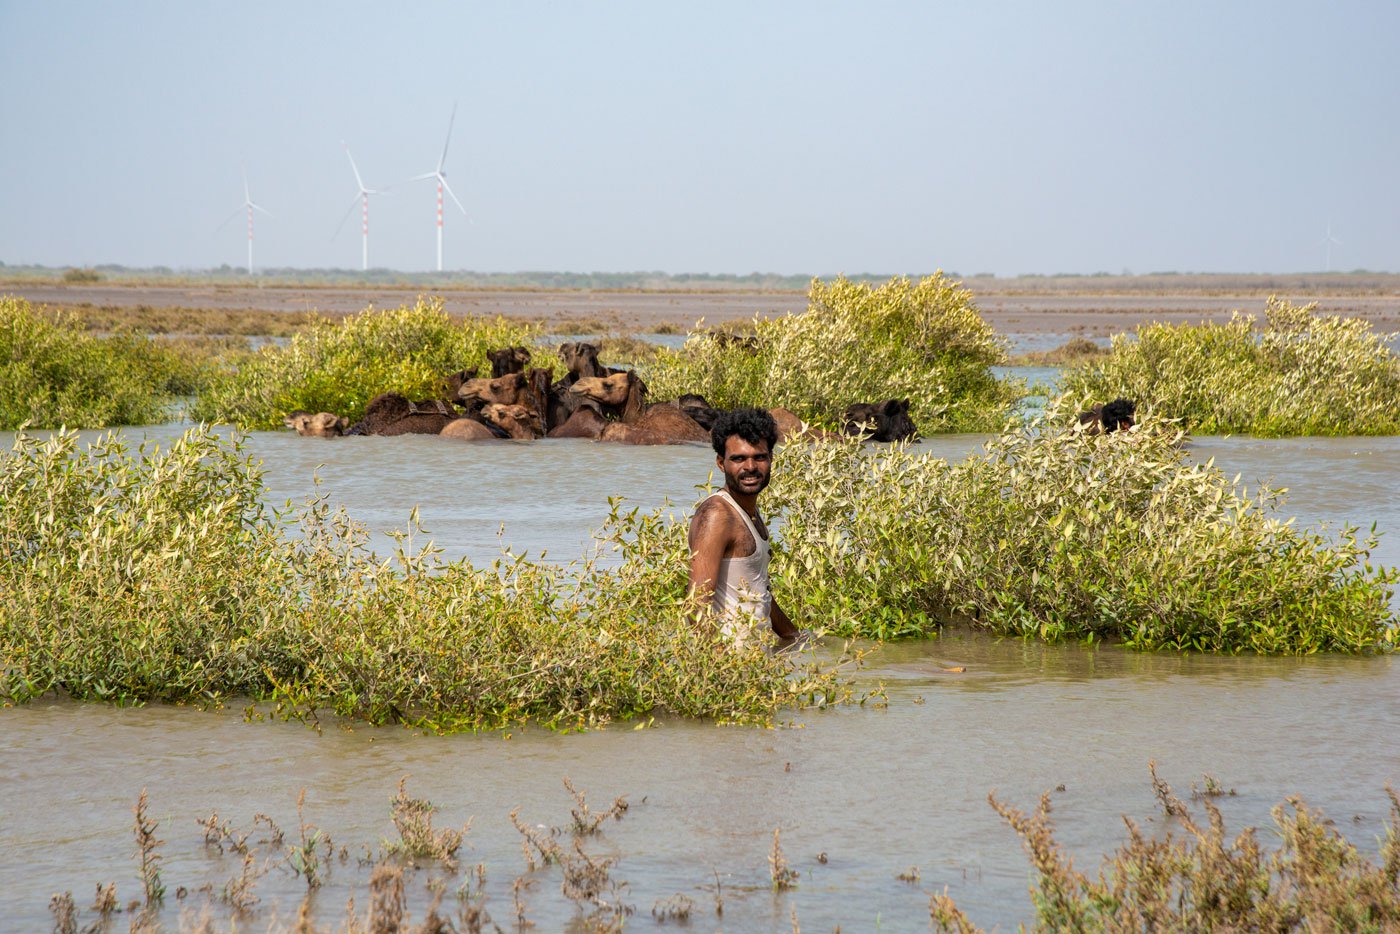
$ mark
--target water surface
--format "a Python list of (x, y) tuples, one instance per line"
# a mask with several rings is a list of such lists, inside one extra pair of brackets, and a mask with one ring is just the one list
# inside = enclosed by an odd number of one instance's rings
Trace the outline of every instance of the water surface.
[[(1008, 929), (1028, 918), (1028, 865), (1013, 834), (985, 803), (988, 792), (1026, 807), (1052, 788), (1060, 838), (1087, 869), (1122, 839), (1121, 814), (1147, 819), (1156, 813), (1146, 771), (1150, 758), (1183, 795), (1208, 772), (1239, 794), (1221, 800), (1230, 829), (1268, 822), (1269, 809), (1293, 793), (1320, 807), (1369, 855), (1385, 816), (1384, 784), (1400, 784), (1400, 669), (1393, 658), (1231, 658), (1148, 654), (957, 635), (879, 648), (864, 679), (886, 684), (889, 706), (803, 713), (776, 730), (733, 728), (670, 719), (565, 735), (527, 727), (503, 734), (430, 737), (398, 729), (244, 721), (241, 710), (206, 711), (162, 706), (123, 710), (51, 699), (0, 713), (0, 929), (45, 929), (49, 895), (69, 888), (86, 907), (94, 884), (115, 881), (124, 901), (138, 894), (130, 809), (143, 786), (162, 825), (167, 885), (221, 884), (238, 871), (237, 860), (205, 853), (195, 821), (212, 810), (246, 830), (259, 810), (294, 829), (296, 793), (307, 788), (307, 817), (355, 853), (393, 834), (388, 804), (399, 778), (442, 807), (442, 826), (473, 821), (465, 863), (487, 863), (488, 907), (502, 924), (511, 918), (510, 883), (524, 870), (519, 838), (506, 816), (516, 806), (526, 822), (564, 825), (571, 805), (560, 783), (566, 775), (599, 806), (624, 793), (634, 807), (588, 848), (613, 854), (643, 926), (656, 899), (683, 892), (696, 900), (696, 928), (738, 931), (786, 928), (791, 907), (808, 930), (924, 929), (929, 893), (946, 887), (975, 921)], [(715, 462), (705, 447), (629, 448), (580, 442), (454, 444), (426, 437), (319, 440), (278, 432), (251, 435), (274, 501), (306, 499), (318, 472), (324, 492), (375, 531), (378, 548), (417, 504), (423, 524), (450, 556), (489, 561), (503, 545), (563, 561), (581, 554), (615, 494), (645, 508), (669, 501), (685, 512)], [(1195, 438), (1189, 451), (1253, 485), (1264, 480), (1291, 488), (1286, 509), (1303, 523), (1375, 522), (1387, 534), (1374, 559), (1400, 565), (1400, 439), (1260, 439)], [(554, 869), (541, 872), (528, 915), (545, 931), (571, 920)], [(352, 889), (364, 905), (365, 874), (351, 865), (336, 867), (319, 903), (336, 919)], [(767, 858), (775, 827), (800, 881), (793, 893), (770, 892)], [(283, 901), (285, 921), (300, 897), (301, 882), (277, 871), (257, 885), (265, 902)], [(921, 449), (954, 460), (980, 448), (983, 435), (929, 438)], [(725, 888), (723, 923), (712, 914), (714, 871)], [(184, 426), (159, 426), (143, 433), (169, 440)], [(895, 878), (915, 865), (921, 878), (915, 885)], [(411, 903), (426, 904), (416, 883)]]

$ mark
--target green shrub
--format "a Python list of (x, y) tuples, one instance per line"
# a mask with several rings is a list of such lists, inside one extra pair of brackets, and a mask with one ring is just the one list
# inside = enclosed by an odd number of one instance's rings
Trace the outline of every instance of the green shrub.
[(722, 341), (709, 334), (697, 334), (679, 351), (661, 351), (645, 373), (653, 398), (668, 399), (689, 392), (702, 393), (717, 408), (751, 405), (786, 407), (815, 424), (838, 427), (849, 404), (904, 397), (911, 400), (911, 416), (923, 432), (994, 430), (1018, 394), (1017, 388), (997, 381), (988, 368), (1005, 360), (1004, 345), (978, 313), (967, 290), (938, 273), (917, 283), (899, 277), (876, 287), (840, 279), (828, 284), (813, 280), (806, 313), (753, 321), (752, 340)]
[(659, 712), (741, 721), (766, 721), (779, 707), (841, 701), (847, 688), (830, 666), (799, 665), (758, 648), (736, 649), (687, 617), (684, 527), (663, 515), (623, 511), (617, 502), (602, 537), (620, 552), (621, 561), (609, 567), (594, 558), (562, 568), (507, 555), (488, 568), (446, 562), (406, 532), (388, 561), (367, 550), (367, 532), (317, 498), (293, 515), (265, 507), (260, 471), (238, 441), (224, 441), (202, 426), (163, 450), (150, 445), (134, 455), (118, 438), (108, 436), (81, 452), (71, 432), (42, 441), (22, 436), (0, 465), (0, 701), (15, 704), (55, 690), (81, 700), (215, 702), (240, 695), (271, 702), (283, 715), (313, 717), (326, 711), (375, 723), (400, 722), (431, 730), (481, 729), (529, 719), (570, 726)]
[(1188, 464), (1173, 426), (1149, 418), (1130, 432), (1096, 436), (1056, 425), (1064, 413), (1051, 411), (1044, 420), (1006, 431), (965, 462), (950, 464), (898, 446), (876, 455), (850, 442), (786, 446), (780, 450), (766, 504), (783, 518), (775, 576), (784, 605), (802, 623), (845, 634), (884, 638), (927, 633), (948, 620), (1022, 637), (1120, 640), (1133, 648), (1265, 653), (1358, 652), (1395, 647), (1400, 638), (1389, 602), (1400, 571), (1374, 568), (1365, 560), (1376, 539), (1348, 527), (1330, 537), (1275, 518), (1281, 493), (1265, 489), (1250, 497), (1211, 464)]
[(87, 335), (80, 321), (72, 313), (36, 310), (24, 299), (0, 297), (0, 429), (10, 430), (27, 423), (35, 427), (65, 426), (83, 428), (152, 423), (164, 419), (170, 400), (177, 364), (169, 351), (144, 337), (126, 334), (103, 338)]
[(1389, 348), (1392, 338), (1376, 334), (1365, 320), (1313, 313), (1315, 306), (1298, 307), (1270, 298), (1263, 332), (1255, 332), (1253, 316), (1236, 314), (1228, 324), (1180, 325), (1155, 324), (1138, 327), (1135, 340), (1116, 336), (1109, 357), (1069, 372), (1064, 379), (1064, 396), (1081, 404), (1125, 396), (1161, 416), (1182, 419), (1191, 430), (1202, 433), (1247, 433), (1266, 436), (1313, 435), (1379, 435), (1400, 433), (1400, 359)]
[(472, 318), (454, 321), (444, 311), (441, 299), (422, 299), (414, 306), (388, 310), (370, 309), (339, 321), (317, 320), (292, 337), (287, 346), (266, 346), (250, 358), (242, 359), (216, 378), (191, 411), (194, 419), (231, 423), (250, 429), (279, 428), (285, 413), (292, 410), (328, 411), (354, 419), (361, 417), (369, 400), (383, 392), (398, 392), (415, 399), (441, 395), (445, 376), (462, 368), (480, 367), (489, 373), (487, 350), (533, 342), (537, 328), (500, 319)]

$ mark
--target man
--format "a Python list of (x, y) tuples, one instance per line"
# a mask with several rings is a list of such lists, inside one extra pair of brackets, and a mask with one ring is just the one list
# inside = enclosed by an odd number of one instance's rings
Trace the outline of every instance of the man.
[(769, 483), (772, 452), (778, 437), (777, 425), (770, 413), (762, 409), (744, 408), (723, 413), (713, 426), (711, 438), (726, 485), (701, 503), (692, 518), (689, 531), (691, 597), (701, 606), (708, 605), (717, 617), (723, 632), (738, 643), (761, 635), (761, 628), (770, 628), (784, 642), (798, 638), (799, 631), (773, 597), (769, 582), (769, 534), (757, 507), (758, 495)]

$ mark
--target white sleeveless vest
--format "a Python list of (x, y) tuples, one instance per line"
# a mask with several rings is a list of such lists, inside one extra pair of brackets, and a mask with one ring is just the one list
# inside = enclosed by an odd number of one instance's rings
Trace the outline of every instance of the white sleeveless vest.
[(720, 622), (722, 632), (735, 642), (744, 642), (754, 638), (762, 639), (770, 627), (771, 601), (769, 570), (771, 551), (769, 542), (761, 536), (749, 516), (723, 489), (711, 495), (720, 498), (741, 517), (756, 545), (751, 556), (721, 559), (715, 583), (712, 606)]

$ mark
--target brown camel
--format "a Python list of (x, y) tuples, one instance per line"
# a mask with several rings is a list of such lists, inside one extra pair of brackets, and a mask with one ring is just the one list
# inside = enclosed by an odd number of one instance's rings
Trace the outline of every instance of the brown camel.
[(487, 404), (519, 405), (530, 403), (528, 380), (522, 373), (512, 373), (496, 378), (476, 378), (463, 381), (457, 391), (455, 401), (468, 409), (477, 408)]
[(327, 411), (313, 414), (305, 410), (295, 410), (284, 417), (284, 424), (293, 429), (301, 436), (324, 437), (337, 437), (342, 435), (349, 426), (349, 418), (339, 417)]
[(580, 378), (570, 389), (571, 393), (593, 399), (601, 405), (604, 413), (614, 415), (624, 424), (645, 430), (652, 435), (667, 440), (657, 441), (630, 440), (636, 433), (615, 432), (612, 439), (604, 432), (603, 440), (621, 440), (630, 443), (678, 443), (695, 442), (704, 443), (710, 440), (709, 433), (674, 403), (663, 403), (648, 406), (644, 401), (647, 390), (644, 382), (631, 370), (609, 376)]
[(579, 399), (577, 406), (571, 415), (562, 423), (550, 429), (547, 436), (551, 438), (578, 438), (597, 440), (610, 424), (604, 417), (598, 403), (591, 399), (575, 397)]
[(543, 430), (538, 416), (532, 407), (523, 405), (504, 405), (492, 403), (483, 406), (478, 417), (463, 417), (450, 422), (439, 432), (440, 436), (460, 440), (488, 440), (502, 438), (533, 440), (543, 436)]
[(795, 440), (815, 441), (830, 440), (841, 437), (835, 433), (810, 425), (790, 410), (780, 407), (768, 409), (778, 425), (780, 443)]
[(414, 402), (397, 393), (384, 393), (371, 400), (366, 407), (365, 417), (344, 432), (349, 435), (398, 435), (411, 433), (436, 434), (448, 423), (459, 417), (452, 404), (443, 400), (429, 400)]

